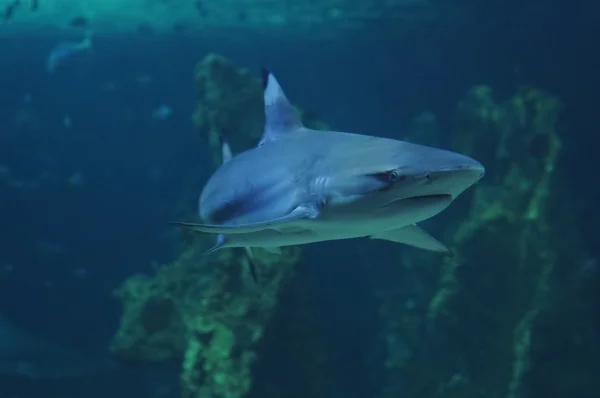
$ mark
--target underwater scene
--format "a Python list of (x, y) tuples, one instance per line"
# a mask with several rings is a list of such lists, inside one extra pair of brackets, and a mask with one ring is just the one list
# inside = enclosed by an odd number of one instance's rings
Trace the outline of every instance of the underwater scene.
[(598, 121), (600, 6), (591, 1), (539, 0), (0, 0), (0, 398), (600, 398), (600, 181)]

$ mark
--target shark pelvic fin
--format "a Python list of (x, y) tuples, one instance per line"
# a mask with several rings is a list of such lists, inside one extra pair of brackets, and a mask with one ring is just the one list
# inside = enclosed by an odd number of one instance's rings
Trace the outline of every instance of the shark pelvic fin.
[(248, 269), (250, 274), (252, 278), (255, 283), (258, 283), (258, 278), (257, 274), (256, 265), (252, 251), (250, 247), (244, 247), (248, 264)]
[(447, 246), (430, 235), (415, 224), (413, 224), (405, 227), (389, 231), (383, 232), (379, 234), (373, 235), (370, 238), (390, 241), (403, 244), (425, 250), (431, 251), (450, 256), (454, 253), (450, 250)]
[(264, 93), (265, 123), (264, 134), (258, 146), (261, 146), (270, 142), (282, 139), (303, 127), (302, 123), (299, 116), (294, 108), (287, 98), (276, 78), (269, 70), (262, 68), (262, 74)]
[[(248, 268), (249, 273), (255, 283), (258, 283), (258, 278), (256, 269), (256, 265), (252, 251), (250, 247), (244, 247), (245, 252), (245, 256)], [(225, 247), (227, 240), (226, 235), (222, 234), (217, 235), (216, 244), (204, 252), (203, 251), (202, 256), (207, 256), (212, 254), (220, 249)]]

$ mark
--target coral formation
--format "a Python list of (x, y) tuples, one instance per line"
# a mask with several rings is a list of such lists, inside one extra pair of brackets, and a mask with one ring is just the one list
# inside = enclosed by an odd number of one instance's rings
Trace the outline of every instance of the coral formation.
[(528, 389), (527, 378), (532, 368), (532, 345), (543, 338), (543, 333), (536, 329), (542, 315), (552, 311), (558, 292), (565, 288), (554, 282), (560, 262), (572, 263), (578, 260), (577, 245), (573, 238), (560, 232), (573, 227), (572, 220), (560, 215), (568, 214), (568, 210), (560, 206), (570, 202), (558, 200), (561, 185), (556, 172), (562, 145), (558, 133), (558, 119), (562, 106), (556, 97), (535, 89), (523, 88), (505, 103), (497, 103), (490, 87), (480, 86), (471, 89), (465, 100), (458, 104), (457, 123), (452, 149), (482, 159), (487, 168), (486, 176), (478, 186), (455, 205), (454, 212), (464, 221), (455, 228), (447, 228), (445, 241), (451, 242), (456, 252), (454, 258), (443, 259), (439, 285), (431, 298), (425, 317), (411, 316), (411, 312), (384, 298), (382, 302), (382, 317), (387, 318), (388, 336), (410, 342), (408, 354), (399, 357), (388, 347), (388, 364), (391, 385), (395, 383), (399, 374), (408, 375), (408, 397), (523, 397)]
[(208, 140), (213, 153), (219, 155), (214, 159), (216, 168), (221, 163), (220, 136), (227, 140), (235, 153), (242, 151), (255, 145), (261, 137), (264, 124), (264, 118), (261, 82), (258, 78), (250, 74), (248, 70), (236, 67), (232, 62), (223, 57), (213, 54), (209, 54), (196, 66), (195, 79), (198, 96), (196, 110), (193, 116), (194, 122), (199, 132), (208, 136)]
[(261, 280), (260, 286), (254, 286), (243, 271), (244, 256), (233, 250), (222, 250), (219, 256), (207, 258), (202, 256), (202, 245), (194, 245), (185, 250), (178, 259), (167, 265), (157, 267), (154, 276), (137, 275), (128, 279), (115, 293), (125, 305), (120, 327), (111, 344), (111, 352), (119, 358), (130, 361), (159, 362), (173, 360), (182, 360), (182, 396), (187, 397), (243, 397), (251, 387), (251, 366), (256, 358), (255, 349), (277, 304), (277, 296), (281, 288), (293, 273), (293, 265), (298, 261), (299, 249), (286, 249), (283, 256), (257, 251), (255, 257)]
[[(256, 346), (277, 306), (279, 292), (293, 274), (293, 267), (300, 259), (300, 249), (285, 247), (281, 256), (255, 249), (255, 261), (259, 274), (259, 286), (254, 284), (245, 271), (247, 259), (241, 251), (225, 249), (208, 258), (200, 256), (210, 242), (204, 246), (199, 237), (174, 262), (157, 268), (153, 276), (137, 275), (129, 278), (115, 293), (125, 305), (120, 327), (111, 345), (111, 350), (116, 356), (126, 360), (153, 361), (182, 360), (182, 393), (183, 397), (218, 398), (242, 397), (250, 390), (252, 383), (250, 369), (256, 358)], [(228, 59), (212, 54), (197, 65), (196, 72), (198, 99), (194, 120), (201, 136), (210, 142), (215, 167), (222, 163), (219, 135), (228, 140), (235, 153), (256, 144), (262, 133), (264, 122), (262, 87), (258, 78), (235, 66)], [(306, 123), (313, 126), (320, 126), (316, 121), (303, 118)]]

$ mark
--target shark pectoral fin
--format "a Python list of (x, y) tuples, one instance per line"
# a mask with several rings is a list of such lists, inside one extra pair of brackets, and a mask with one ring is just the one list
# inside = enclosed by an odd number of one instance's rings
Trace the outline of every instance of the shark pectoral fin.
[(384, 232), (380, 234), (373, 235), (369, 238), (384, 240), (405, 244), (414, 247), (447, 255), (452, 255), (452, 251), (447, 246), (430, 235), (415, 224), (413, 224), (408, 226), (401, 228)]
[(253, 223), (232, 225), (201, 224), (178, 222), (171, 222), (170, 224), (196, 232), (214, 234), (242, 234), (259, 231), (283, 224), (305, 219), (318, 217), (317, 211), (306, 207), (298, 207), (287, 215), (282, 217), (272, 219)]
[(279, 140), (289, 136), (303, 127), (302, 123), (299, 116), (285, 95), (275, 76), (269, 70), (262, 68), (262, 74), (264, 93), (265, 129), (261, 140), (258, 146), (261, 146), (267, 143)]

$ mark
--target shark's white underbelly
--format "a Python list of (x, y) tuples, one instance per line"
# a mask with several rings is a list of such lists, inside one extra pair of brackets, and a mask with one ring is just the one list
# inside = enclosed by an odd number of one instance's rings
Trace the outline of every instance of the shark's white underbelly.
[(440, 212), (450, 204), (451, 197), (431, 199), (410, 202), (405, 200), (402, 205), (408, 211), (400, 211), (391, 204), (389, 210), (378, 213), (374, 212), (367, 217), (348, 216), (344, 217), (339, 214), (332, 216), (325, 215), (315, 219), (303, 220), (281, 226), (248, 233), (227, 235), (225, 247), (275, 247), (306, 244), (331, 240), (338, 240), (367, 237), (402, 228), (422, 221), (432, 217)]

